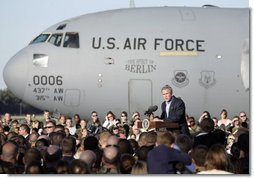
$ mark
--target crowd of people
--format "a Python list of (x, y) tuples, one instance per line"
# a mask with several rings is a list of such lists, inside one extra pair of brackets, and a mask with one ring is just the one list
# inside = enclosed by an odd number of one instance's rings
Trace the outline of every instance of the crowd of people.
[(249, 121), (244, 111), (230, 119), (227, 118), (227, 111), (223, 108), (220, 120), (211, 117), (208, 111), (204, 112), (199, 119), (186, 115), (186, 120), (189, 130), (189, 135), (172, 131), (165, 129), (150, 129), (146, 131), (138, 127), (138, 121), (142, 121), (139, 113), (135, 112), (130, 118), (125, 110), (121, 113), (119, 119), (111, 110), (106, 114), (105, 119), (102, 124), (96, 111), (91, 111), (91, 119), (83, 119), (77, 114), (71, 117), (62, 115), (58, 118), (53, 118), (48, 110), (44, 111), (44, 115), (43, 119), (37, 119), (33, 114), (26, 114), (25, 120), (13, 120), (11, 114), (7, 113), (1, 117), (0, 128), (0, 139), (1, 145), (0, 154), (0, 173), (15, 174), (130, 174), (249, 174)]

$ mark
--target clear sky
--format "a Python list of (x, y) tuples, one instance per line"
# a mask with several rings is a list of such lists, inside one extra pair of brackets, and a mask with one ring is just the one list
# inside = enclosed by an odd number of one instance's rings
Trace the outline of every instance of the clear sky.
[[(3, 78), (3, 69), (8, 60), (17, 52), (24, 47), (35, 37), (48, 27), (65, 19), (66, 19), (88, 13), (106, 10), (122, 8), (129, 8), (129, 0), (42, 0), (5, 0), (1, 1), (0, 10), (0, 37), (1, 41), (0, 46), (0, 89), (6, 88)], [(212, 4), (220, 7), (249, 8), (249, 0), (134, 0), (136, 7), (155, 6), (197, 6), (199, 7), (205, 4)]]

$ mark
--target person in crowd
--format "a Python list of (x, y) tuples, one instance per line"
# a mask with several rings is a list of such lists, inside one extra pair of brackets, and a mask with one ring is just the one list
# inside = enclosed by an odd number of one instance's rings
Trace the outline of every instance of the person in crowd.
[(129, 125), (132, 126), (133, 126), (136, 120), (140, 120), (141, 122), (141, 116), (139, 112), (138, 111), (134, 111), (136, 112), (133, 112), (133, 114), (130, 121), (129, 120)]
[(87, 164), (88, 168), (88, 170), (91, 172), (89, 173), (94, 173), (96, 172), (94, 167), (96, 160), (96, 154), (91, 150), (84, 150), (86, 151), (82, 151), (80, 155), (80, 158), (79, 159), (83, 161)]
[(91, 119), (88, 121), (87, 126), (88, 130), (92, 125), (96, 125), (94, 124), (99, 120), (98, 115), (99, 114), (95, 111), (92, 111), (91, 114)]
[(19, 128), (19, 135), (23, 136), (24, 138), (28, 140), (28, 137), (30, 133), (30, 129), (28, 125), (26, 124), (21, 124)]
[[(234, 116), (230, 127), (225, 132), (218, 128), (211, 118), (203, 116), (201, 123), (195, 123), (195, 118), (189, 117), (185, 113), (185, 120), (188, 125), (191, 135), (183, 134), (182, 130), (175, 131), (165, 130), (143, 131), (138, 124), (141, 119), (138, 111), (133, 117), (133, 124), (129, 125), (127, 112), (121, 111), (121, 119), (116, 119), (113, 112), (107, 115), (108, 122), (113, 119), (113, 125), (108, 129), (102, 127), (98, 118), (96, 110), (91, 113), (90, 125), (95, 126), (93, 133), (88, 132), (88, 124), (85, 120), (81, 119), (79, 123), (80, 128), (74, 127), (76, 131), (75, 135), (70, 135), (69, 129), (61, 124), (56, 125), (54, 119), (48, 114), (48, 119), (44, 126), (39, 124), (40, 118), (31, 120), (31, 126), (28, 126), (25, 121), (18, 125), (18, 120), (11, 120), (11, 127), (0, 124), (0, 173), (15, 174), (23, 173), (28, 174), (85, 174), (89, 173), (94, 174), (160, 174), (175, 173), (179, 174), (194, 173), (209, 173), (222, 174), (226, 173), (243, 174), (249, 174), (249, 130), (245, 119), (242, 123), (242, 118), (247, 118), (245, 111), (240, 114), (242, 117)], [(173, 106), (174, 97), (172, 92), (166, 88), (166, 92), (162, 89), (162, 93), (164, 101), (168, 101), (165, 93), (169, 92), (172, 100), (169, 107), (165, 104), (165, 112), (167, 107), (174, 112), (175, 104)], [(126, 134), (127, 130), (122, 127), (125, 125), (129, 126), (130, 132), (126, 140)], [(226, 160), (221, 149), (223, 148), (227, 158)], [(195, 131), (200, 126), (201, 132)], [(227, 129), (223, 123), (221, 126)], [(67, 135), (65, 129), (69, 131)], [(162, 120), (158, 116), (158, 120)], [(15, 133), (15, 129), (19, 130)]]
[[(130, 139), (128, 140), (132, 139), (136, 141), (137, 139), (138, 141), (138, 139), (135, 134), (131, 131), (131, 132), (127, 139)], [(132, 128), (131, 127), (131, 129), (132, 129)]]
[(113, 125), (114, 127), (115, 122), (115, 118), (116, 120), (114, 113), (112, 111), (108, 111), (110, 112), (107, 112), (107, 114), (105, 118), (105, 120), (102, 126), (105, 128), (110, 129)]
[(205, 170), (205, 158), (208, 151), (208, 147), (204, 145), (198, 145), (196, 146), (191, 150), (190, 155), (192, 158), (193, 162), (195, 165), (196, 171), (193, 173), (197, 173)]
[(122, 126), (120, 122), (120, 119), (119, 122), (116, 123), (112, 128), (112, 133), (110, 129), (110, 131), (111, 133), (118, 136), (119, 138), (126, 139), (126, 131)]
[(214, 129), (214, 131), (212, 132), (217, 140), (216, 144), (217, 143), (223, 145), (225, 148), (227, 144), (227, 140), (226, 135), (227, 137), (230, 133), (227, 131), (226, 131), (219, 129)]
[(117, 146), (115, 147), (119, 148), (118, 143), (120, 139), (119, 137), (115, 135), (112, 135), (108, 137), (106, 148), (108, 146)]
[(198, 121), (198, 124), (200, 124), (203, 119), (206, 118), (211, 118), (210, 112), (208, 111), (203, 111), (203, 112), (200, 117)]
[(17, 164), (17, 160), (19, 153), (19, 147), (17, 143), (13, 141), (7, 141), (7, 142), (3, 144), (2, 148), (2, 152), (0, 158), (0, 174), (20, 174), (24, 172), (24, 171), (23, 167)]
[(200, 124), (201, 130), (201, 132), (199, 134), (194, 137), (194, 141), (193, 146), (194, 147), (198, 145), (204, 145), (210, 148), (213, 144), (218, 143), (218, 140), (215, 134), (213, 133), (214, 129), (214, 123), (212, 119), (210, 118), (206, 118), (202, 120)]
[(224, 125), (226, 131), (227, 130), (230, 128), (231, 124), (232, 121), (226, 117), (228, 116), (227, 110), (223, 109), (220, 114), (220, 118), (221, 117), (219, 121), (218, 122), (218, 126), (221, 128), (223, 128)]
[(170, 121), (175, 122), (179, 124), (179, 132), (188, 135), (190, 135), (187, 123), (185, 117), (185, 104), (182, 99), (178, 98), (173, 95), (173, 89), (168, 85), (164, 85), (166, 86), (162, 87), (161, 92), (164, 99), (164, 101), (161, 105), (162, 114), (161, 115), (161, 119), (163, 119), (165, 121)]
[(176, 164), (180, 162), (184, 164), (185, 165), (190, 165), (192, 161), (190, 156), (184, 152), (174, 149), (173, 147), (175, 140), (175, 138), (173, 134), (169, 131), (166, 132), (158, 133), (157, 138), (156, 147), (149, 151), (147, 158), (148, 169), (148, 173), (151, 174), (173, 174), (177, 172), (176, 165)]
[(14, 132), (9, 132), (6, 136), (3, 132), (1, 133), (0, 134), (3, 134), (0, 136), (4, 136), (1, 138), (5, 141), (3, 142), (2, 143), (2, 144), (8, 140), (13, 139), (14, 136), (18, 136), (18, 133)]
[(0, 125), (0, 133), (3, 133), (4, 134), (5, 130), (4, 132), (4, 127), (1, 123)]
[(74, 156), (74, 155), (76, 151), (76, 141), (74, 137), (66, 137), (62, 140), (61, 144), (62, 154), (62, 160), (65, 160), (70, 163), (69, 164), (75, 159)]
[(47, 136), (48, 135), (49, 137), (50, 133), (54, 132), (56, 125), (55, 121), (51, 120), (49, 120), (48, 122), (47, 120), (45, 127)]
[(44, 171), (43, 167), (39, 161), (34, 161), (30, 162), (27, 166), (25, 170), (25, 174), (43, 174), (44, 172)]
[(66, 115), (61, 114), (59, 118), (58, 117), (57, 126), (59, 124), (65, 126), (66, 124), (66, 119), (67, 119)]
[(72, 174), (89, 174), (88, 166), (87, 165), (84, 161), (77, 159), (76, 159), (72, 161), (70, 165), (70, 168), (69, 173)]
[[(0, 132), (0, 147), (1, 145), (0, 150), (0, 154), (2, 150), (2, 145), (5, 143), (8, 138), (4, 133)], [(14, 134), (12, 135), (18, 135), (14, 132), (10, 132), (8, 135), (12, 133)]]
[(136, 122), (135, 120), (133, 127), (132, 125), (131, 130), (128, 138), (127, 139), (133, 138), (134, 139), (137, 141), (139, 140), (139, 137), (141, 133), (142, 133), (140, 128), (138, 128), (137, 123), (138, 121), (142, 121), (140, 119), (136, 119)]
[(28, 138), (28, 142), (29, 148), (34, 148), (37, 140), (39, 136), (39, 134), (37, 133), (33, 133), (29, 134)]
[(114, 135), (118, 136), (120, 138), (125, 139), (126, 137), (125, 133), (125, 129), (121, 126), (119, 124), (121, 123), (117, 123), (117, 124), (111, 127), (110, 132)]
[(2, 117), (2, 125), (5, 126), (9, 126), (7, 127), (11, 128), (11, 123), (12, 121), (11, 114), (7, 112), (7, 114), (6, 112), (3, 119)]
[(143, 175), (148, 174), (147, 167), (147, 163), (143, 161), (138, 161), (140, 160), (136, 161), (132, 168), (131, 174), (136, 175)]
[(34, 148), (31, 148), (27, 149), (27, 150), (24, 156), (23, 161), (25, 170), (27, 170), (27, 168), (30, 163), (35, 161), (40, 163), (41, 164), (42, 157), (40, 151), (38, 149)]
[(190, 133), (190, 135), (195, 136), (201, 131), (201, 130), (200, 126), (196, 123), (195, 118), (191, 116), (191, 117), (188, 118), (187, 121)]
[(118, 141), (117, 147), (118, 145), (119, 149), (119, 153), (120, 155), (126, 153), (133, 155), (134, 153), (133, 149), (129, 140), (125, 139), (121, 139), (121, 137)]
[(87, 121), (83, 119), (81, 119), (80, 122), (80, 128), (78, 129), (87, 129)]
[(49, 137), (50, 143), (51, 145), (55, 145), (61, 147), (61, 144), (63, 140), (66, 136), (65, 133), (61, 132), (54, 132), (50, 133)]
[(81, 119), (79, 114), (74, 114), (73, 119), (73, 124), (76, 128), (77, 129), (81, 128), (80, 127), (80, 123)]
[(43, 123), (37, 119), (33, 119), (32, 122), (32, 128), (34, 128), (38, 129), (38, 134), (42, 135), (41, 134), (43, 129)]
[[(174, 146), (173, 146), (174, 148), (186, 153), (186, 155), (187, 153), (188, 155), (192, 148), (192, 140), (190, 136), (184, 134), (180, 134), (176, 136), (176, 141)], [(186, 174), (190, 174), (195, 173), (196, 169), (194, 164), (192, 163), (189, 165), (183, 165), (182, 163), (178, 163), (179, 169), (178, 167), (178, 172), (181, 173)]]
[(218, 120), (217, 117), (213, 117), (212, 119), (214, 122), (214, 129), (215, 129), (219, 128), (218, 124)]
[(58, 123), (55, 127), (54, 132), (60, 132), (65, 133), (65, 127), (63, 125), (59, 124)]
[(79, 140), (80, 140), (84, 137), (85, 137), (89, 136), (89, 132), (87, 128), (87, 121), (83, 119), (81, 119), (79, 124), (80, 126), (76, 131), (76, 135), (77, 135)]
[(238, 130), (240, 126), (241, 128), (240, 118), (238, 116), (234, 116), (232, 120), (231, 126), (230, 126), (228, 131), (233, 134), (235, 134)]
[(44, 157), (44, 163), (45, 169), (45, 173), (50, 174), (56, 174), (57, 172), (55, 167), (57, 164), (62, 158), (62, 151), (60, 147), (55, 145), (49, 145), (51, 146), (47, 147)]
[(133, 155), (132, 155), (128, 153), (124, 153), (120, 155), (119, 166), (119, 172), (122, 174), (130, 174), (132, 170), (132, 166), (134, 165), (136, 161)]
[(43, 113), (43, 120), (42, 120), (44, 128), (46, 125), (46, 123), (49, 121), (54, 119), (51, 119), (51, 115), (49, 111), (50, 110), (44, 110)]
[(95, 135), (102, 131), (102, 126), (100, 121), (98, 117), (98, 115), (96, 111), (92, 111), (91, 115), (91, 119), (89, 120), (87, 124), (87, 128), (89, 132), (91, 135)]
[(56, 170), (57, 174), (69, 174), (69, 168), (70, 166), (68, 162), (64, 160), (59, 160), (56, 165)]
[(50, 143), (49, 140), (48, 140), (45, 138), (38, 138), (35, 144), (35, 149), (36, 147), (39, 151), (42, 150), (47, 149), (45, 148), (49, 147)]
[(102, 151), (99, 147), (99, 143), (98, 139), (94, 136), (88, 136), (88, 137), (84, 139), (83, 146), (83, 150), (92, 150), (96, 155), (96, 159), (95, 166), (93, 167), (98, 168), (101, 162), (101, 159)]
[(142, 132), (139, 137), (138, 141), (139, 147), (146, 146), (151, 146), (152, 149), (155, 145), (157, 137), (157, 133), (154, 131), (150, 131), (148, 132)]
[(129, 136), (130, 126), (129, 127), (128, 113), (126, 111), (122, 111), (121, 114), (121, 124), (125, 131), (125, 137), (127, 138)]
[(69, 131), (70, 135), (75, 135), (76, 131), (76, 127), (74, 125), (73, 127), (73, 122), (71, 118), (67, 117), (66, 122), (66, 124), (65, 129), (66, 127)]
[(220, 144), (213, 144), (208, 150), (206, 155), (205, 162), (204, 167), (205, 165), (205, 170), (202, 171), (197, 173), (198, 174), (231, 174), (233, 173), (229, 172), (229, 159), (224, 146)]
[(141, 132), (141, 134), (139, 136), (138, 143), (139, 147), (145, 146), (147, 141), (146, 142), (147, 136), (147, 132)]
[(245, 112), (243, 111), (242, 110), (239, 114), (240, 122), (243, 127), (249, 128), (249, 120)]
[(229, 155), (230, 153), (231, 155), (231, 148), (232, 146), (235, 142), (235, 138), (233, 134), (229, 134), (227, 137), (227, 144), (225, 149)]
[(98, 171), (97, 173), (102, 174), (117, 174), (119, 173), (118, 166), (119, 158), (120, 160), (119, 152), (118, 148), (114, 146), (108, 146), (103, 150), (102, 163), (101, 167)]
[(80, 130), (79, 129), (77, 135), (79, 140), (82, 140), (80, 139), (85, 138), (89, 136), (89, 132), (87, 128), (82, 128), (84, 129), (79, 128)]
[(135, 155), (136, 159), (140, 161), (144, 161), (147, 162), (147, 156), (150, 150), (151, 150), (155, 147), (153, 146), (146, 146), (144, 145), (136, 149)]
[(250, 156), (249, 151), (250, 153), (249, 148), (249, 133), (243, 133), (238, 137), (237, 144), (237, 145), (240, 151), (240, 157), (239, 155), (240, 163), (240, 173), (243, 174), (249, 174), (250, 172), (250, 170), (249, 165), (250, 167), (249, 158), (249, 154)]
[(66, 128), (64, 128), (65, 134), (66, 136), (70, 136), (71, 135), (70, 132), (69, 128), (64, 127)]
[(108, 145), (108, 140), (109, 138), (112, 134), (108, 131), (104, 131), (100, 133), (99, 136), (99, 141), (98, 139), (100, 149), (104, 150), (103, 149)]
[(14, 132), (18, 133), (19, 129), (19, 124), (18, 120), (14, 119), (16, 120), (12, 120), (11, 125), (10, 132)]
[(31, 129), (32, 124), (32, 120), (33, 118), (32, 114), (27, 113), (25, 117), (25, 124), (27, 124)]

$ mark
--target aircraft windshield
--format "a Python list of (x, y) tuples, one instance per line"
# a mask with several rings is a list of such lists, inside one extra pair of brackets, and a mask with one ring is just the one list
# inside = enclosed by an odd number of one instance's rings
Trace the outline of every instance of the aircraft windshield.
[(47, 40), (50, 35), (51, 34), (41, 34), (35, 38), (30, 44), (39, 43), (45, 42)]
[(52, 44), (59, 47), (61, 44), (63, 34), (54, 34), (50, 37), (49, 42), (49, 43), (53, 43)]
[(75, 32), (67, 32), (64, 39), (64, 43), (63, 47), (72, 48), (79, 48), (79, 34)]

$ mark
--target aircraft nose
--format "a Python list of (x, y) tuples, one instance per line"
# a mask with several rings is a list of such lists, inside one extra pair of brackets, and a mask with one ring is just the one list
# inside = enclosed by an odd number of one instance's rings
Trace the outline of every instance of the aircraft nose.
[(27, 61), (28, 57), (28, 56), (25, 51), (20, 51), (8, 61), (4, 68), (3, 75), (4, 80), (7, 87), (14, 95), (21, 99), (23, 99), (24, 94), (27, 82), (26, 84), (27, 79), (26, 79), (28, 71)]

